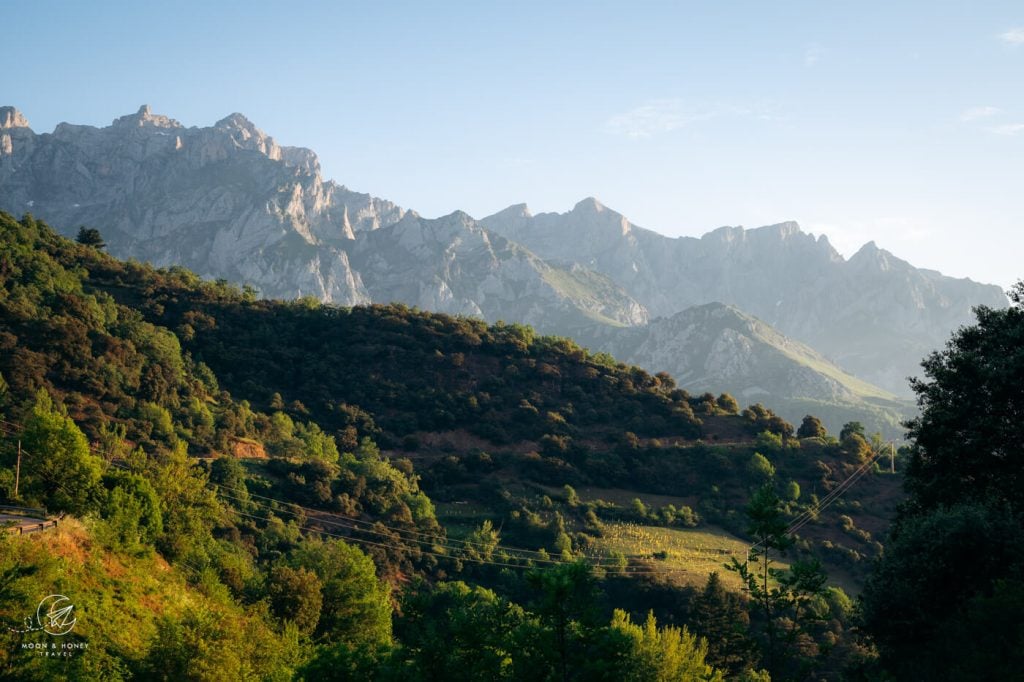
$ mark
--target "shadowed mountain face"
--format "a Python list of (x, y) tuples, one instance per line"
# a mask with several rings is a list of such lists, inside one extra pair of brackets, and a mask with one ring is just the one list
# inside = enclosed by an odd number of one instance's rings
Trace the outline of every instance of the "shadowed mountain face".
[(605, 350), (621, 360), (644, 368), (651, 372), (668, 371), (680, 385), (692, 393), (728, 391), (744, 405), (760, 402), (771, 407), (781, 416), (797, 425), (805, 414), (819, 415), (832, 433), (837, 433), (845, 422), (855, 420), (871, 425), (891, 438), (902, 438), (903, 430), (898, 423), (913, 412), (913, 404), (847, 373), (810, 347), (783, 335), (769, 325), (732, 306), (716, 303), (692, 307), (669, 317), (659, 317), (642, 327), (598, 330), (583, 340), (593, 347)]
[(488, 228), (522, 244), (541, 257), (557, 262), (577, 262), (609, 277), (656, 316), (669, 316), (695, 305), (716, 302), (732, 304), (822, 352), (845, 369), (895, 393), (908, 394), (906, 376), (916, 374), (923, 355), (942, 346), (951, 331), (972, 319), (972, 305), (1007, 306), (1002, 289), (917, 268), (870, 243), (847, 261), (822, 236), (815, 238), (791, 222), (748, 230), (738, 227), (722, 227), (699, 238), (670, 238), (636, 226), (592, 198), (584, 200), (568, 213), (531, 215), (524, 205), (514, 206), (480, 221)]
[[(670, 317), (693, 306), (714, 302), (732, 304), (821, 352), (842, 367), (895, 393), (906, 394), (906, 379), (927, 352), (941, 346), (950, 331), (969, 320), (972, 304), (1006, 305), (1000, 289), (917, 269), (870, 244), (847, 261), (823, 237), (815, 238), (790, 223), (755, 229), (721, 228), (700, 238), (669, 238), (641, 228), (589, 198), (567, 213), (533, 215), (521, 204), (478, 222), (460, 211), (431, 221), (382, 199), (354, 192), (321, 177), (316, 155), (308, 149), (282, 147), (238, 113), (207, 128), (188, 128), (145, 107), (102, 128), (61, 124), (50, 134), (35, 134), (18, 110), (0, 107), (0, 208), (16, 213), (31, 212), (71, 235), (82, 225), (99, 228), (113, 254), (168, 265), (182, 264), (202, 275), (252, 285), (264, 296), (286, 298), (309, 295), (341, 305), (396, 301), (435, 311), (530, 323), (547, 332), (576, 335), (654, 369), (672, 369), (695, 380), (703, 370), (682, 363), (670, 337), (677, 320), (660, 321), (648, 330), (645, 344), (627, 348), (609, 328), (645, 325), (652, 316)], [(771, 395), (785, 395), (788, 388), (830, 385), (826, 377), (768, 388)], [(726, 374), (709, 372), (706, 380), (732, 385)], [(770, 345), (790, 341), (777, 334), (759, 338)]]

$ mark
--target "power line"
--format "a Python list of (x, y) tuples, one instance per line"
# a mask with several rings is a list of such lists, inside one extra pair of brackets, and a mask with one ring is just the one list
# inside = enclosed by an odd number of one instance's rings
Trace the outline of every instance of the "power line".
[[(310, 508), (287, 501), (246, 492), (249, 496), (301, 510), (306, 518), (312, 517), (323, 523), (360, 532), (367, 532), (390, 537), (386, 532), (380, 530), (377, 526), (397, 533), (411, 533), (425, 537), (433, 537), (433, 542), (400, 537), (403, 541), (439, 547), (457, 552), (465, 551), (467, 547), (487, 547), (486, 543), (480, 543), (451, 539), (450, 542), (456, 542), (462, 545), (453, 546), (441, 538), (380, 523), (349, 518)], [(546, 552), (496, 545), (493, 550), (509, 553), (533, 554), (537, 557), (522, 557), (531, 562), (561, 565), (572, 562), (551, 558)], [(321, 531), (306, 524), (299, 524), (303, 529), (374, 546), (406, 551), (410, 549), (407, 545), (374, 542), (362, 538)], [(422, 550), (418, 550), (423, 554), (453, 559), (474, 561), (478, 563), (523, 568), (532, 568), (516, 564), (504, 564), (492, 561), (481, 561), (465, 556), (455, 556)], [(265, 502), (257, 502), (213, 490), (217, 494), (239, 501), (250, 501), (272, 512), (283, 512), (299, 517), (300, 513), (276, 508)], [(584, 559), (600, 568), (616, 568), (600, 562), (615, 560), (612, 556), (576, 555), (580, 559)], [(0, 419), (1, 427), (10, 435), (17, 424)], [(123, 470), (131, 470), (125, 463), (110, 459), (108, 464)], [(237, 492), (241, 490), (206, 481), (207, 486)], [(114, 454), (89, 444), (89, 448), (93, 453), (110, 455)], [(323, 520), (324, 516), (346, 522)], [(245, 516), (252, 516), (236, 510), (231, 510)], [(361, 524), (371, 527), (367, 528), (355, 524)], [(623, 558), (644, 558), (638, 556)], [(32, 453), (23, 451), (27, 456)]]
[[(206, 484), (216, 494), (241, 502), (251, 502), (272, 513), (284, 512), (299, 518), (313, 518), (321, 523), (362, 533), (370, 533), (390, 538), (386, 530), (392, 531), (402, 542), (411, 542), (453, 552), (464, 552), (469, 548), (485, 548), (488, 544), (446, 537), (442, 538), (420, 531), (390, 526), (378, 521), (374, 522), (342, 516), (334, 513), (305, 507), (296, 503), (253, 493), (245, 489), (246, 499), (228, 494), (243, 491), (206, 480)], [(546, 552), (512, 547), (498, 544), (492, 549), (528, 561), (528, 565), (483, 560), (464, 555), (456, 556), (416, 548), (420, 554), (437, 557), (503, 567), (540, 569), (550, 568), (572, 562), (553, 558)], [(879, 456), (879, 451), (872, 456), (812, 508), (797, 516), (785, 532), (791, 535), (808, 523), (854, 485), (866, 472)], [(616, 561), (617, 557), (610, 555), (593, 555), (579, 554), (574, 559), (588, 561), (593, 567), (611, 569), (630, 575), (648, 575), (683, 572), (688, 569), (667, 567), (645, 568), (613, 565), (602, 562)], [(350, 535), (343, 535), (312, 527), (308, 524), (297, 524), (303, 530), (377, 547), (403, 551), (411, 549), (406, 545), (372, 541)], [(131, 470), (126, 464), (118, 461), (120, 455), (88, 443), (90, 452), (107, 456), (109, 464), (124, 470)], [(10, 434), (23, 425), (0, 419), (0, 429)], [(626, 560), (647, 560), (647, 555), (619, 555)], [(269, 522), (269, 518), (256, 516), (232, 509), (234, 513)], [(277, 509), (269, 503), (301, 510), (302, 514), (284, 509)], [(430, 539), (422, 540), (403, 536), (403, 534)], [(759, 546), (761, 542), (751, 545), (747, 553)], [(523, 557), (515, 554), (535, 555)], [(540, 563), (548, 566), (531, 565)]]
[[(379, 521), (367, 521), (307, 507), (294, 502), (257, 494), (245, 489), (228, 487), (208, 480), (205, 484), (219, 489), (239, 493), (243, 492), (250, 497), (301, 510), (305, 516), (315, 518), (323, 522), (364, 532), (368, 532), (390, 537), (379, 528), (392, 531), (405, 541), (432, 546), (438, 546), (455, 551), (464, 551), (467, 547), (478, 548), (488, 547), (487, 543), (451, 538), (442, 538), (419, 531), (387, 525)], [(494, 547), (494, 551), (532, 555), (525, 558), (540, 562), (565, 563), (560, 561), (551, 561), (549, 552), (526, 549), (499, 544)], [(113, 466), (127, 470), (127, 466), (122, 464), (116, 460), (117, 454), (89, 444), (89, 448), (93, 453), (108, 456), (107, 461)], [(606, 561), (614, 561), (614, 557), (607, 555), (590, 555), (582, 554), (576, 556), (596, 564)], [(622, 555), (626, 559), (646, 559), (645, 555)], [(0, 419), (0, 423), (5, 424), (9, 430), (19, 425)], [(429, 539), (426, 541), (403, 537), (403, 535), (411, 535)], [(324, 521), (324, 517), (341, 520), (340, 522)], [(281, 511), (298, 516), (294, 512)]]

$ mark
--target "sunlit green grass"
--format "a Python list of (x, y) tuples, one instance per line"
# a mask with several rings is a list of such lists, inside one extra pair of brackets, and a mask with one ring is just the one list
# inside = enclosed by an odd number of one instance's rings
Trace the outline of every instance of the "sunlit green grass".
[[(605, 553), (618, 552), (628, 556), (637, 555), (652, 557), (655, 553), (664, 551), (668, 555), (663, 559), (648, 559), (649, 563), (676, 583), (703, 586), (709, 573), (717, 571), (727, 587), (737, 590), (742, 586), (736, 574), (725, 569), (733, 556), (742, 562), (747, 557), (748, 544), (723, 530), (711, 527), (704, 529), (675, 529), (626, 523), (611, 523), (604, 526), (604, 534), (598, 540), (599, 549)], [(787, 564), (779, 562), (776, 567), (783, 568)]]

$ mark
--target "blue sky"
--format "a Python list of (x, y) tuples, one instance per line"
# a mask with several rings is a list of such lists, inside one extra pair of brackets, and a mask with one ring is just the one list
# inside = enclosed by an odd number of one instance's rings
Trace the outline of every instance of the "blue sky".
[(37, 132), (50, 131), (60, 121), (103, 125), (145, 103), (187, 125), (208, 125), (237, 110), (284, 144), (308, 146), (319, 154), (325, 176), (435, 217), (460, 208), (480, 218), (513, 203), (527, 202), (534, 212), (569, 209), (584, 196), (595, 196), (641, 225), (671, 235), (698, 235), (724, 224), (752, 227), (792, 219), (813, 233), (824, 233), (847, 256), (869, 239), (917, 265), (1006, 286), (1024, 275), (1024, 4), (1017, 2), (824, 3), (820, 2), (621, 3), (61, 2), (4, 2), (5, 67), (0, 73), (0, 102), (21, 108)]

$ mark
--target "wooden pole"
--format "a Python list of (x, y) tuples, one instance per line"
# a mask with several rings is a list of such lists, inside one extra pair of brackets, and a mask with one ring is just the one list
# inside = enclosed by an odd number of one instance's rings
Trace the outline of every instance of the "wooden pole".
[(19, 438), (17, 448), (16, 476), (14, 488), (14, 498), (18, 500), (18, 495), (20, 479), (20, 470), (22, 450), (21, 449), (21, 442)]
[(891, 473), (895, 474), (894, 458), (895, 450), (894, 443), (890, 443), (890, 453)]

